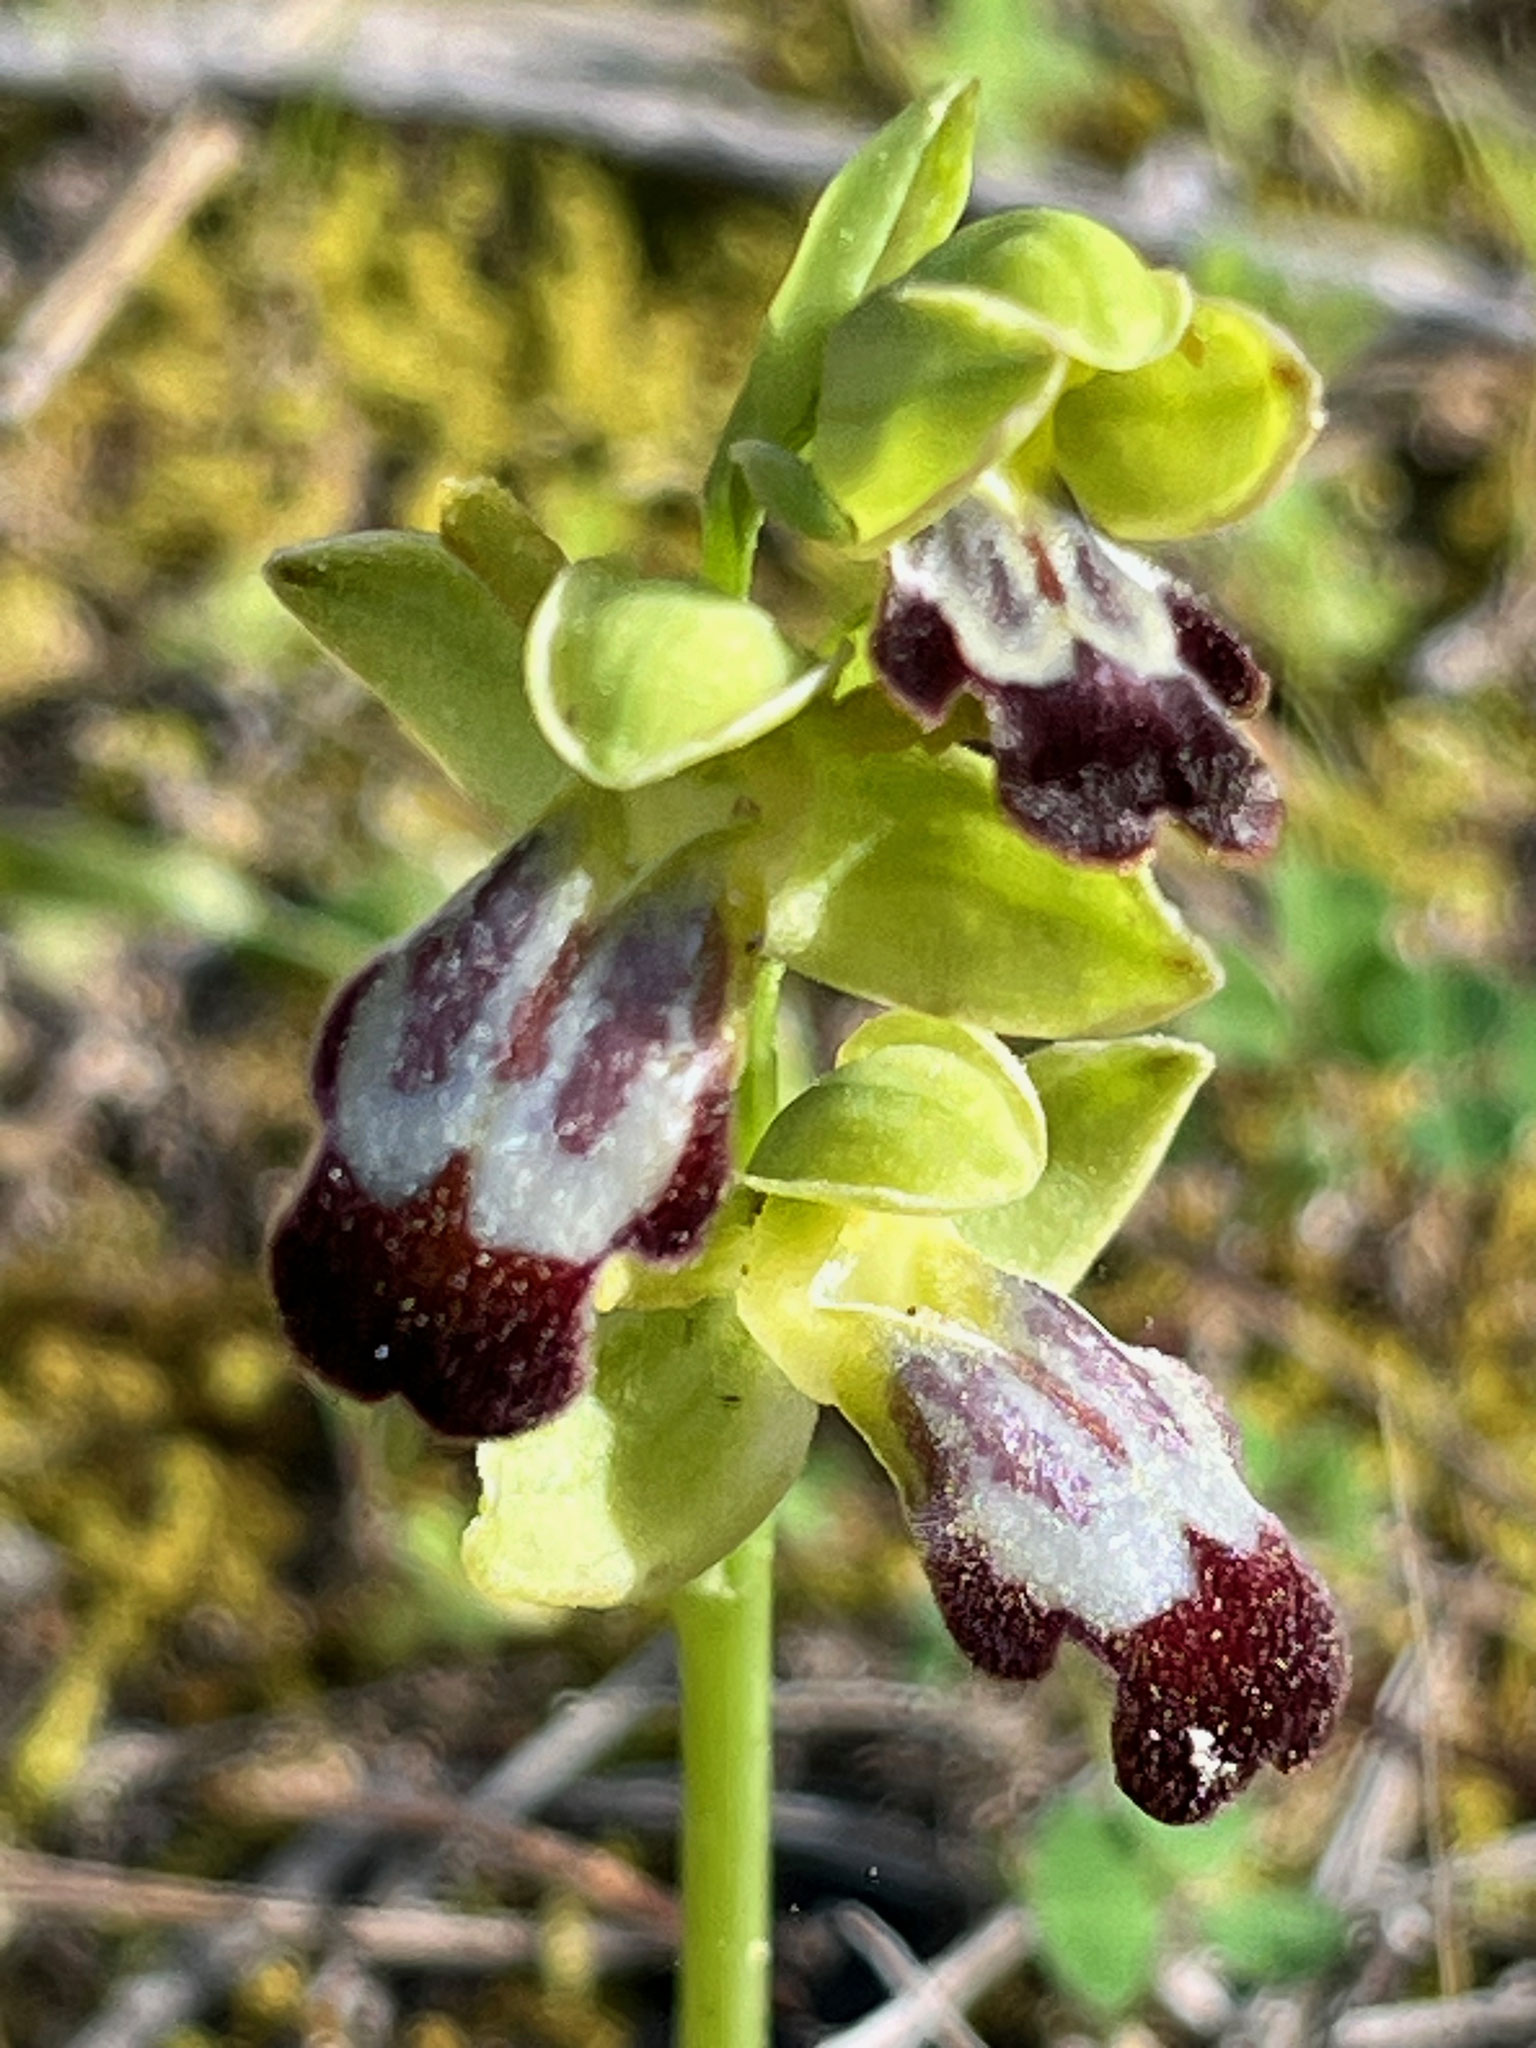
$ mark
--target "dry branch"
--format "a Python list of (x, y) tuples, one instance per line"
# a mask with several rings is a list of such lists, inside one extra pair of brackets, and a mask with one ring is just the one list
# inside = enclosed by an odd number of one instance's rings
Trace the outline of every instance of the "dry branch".
[[(344, 1906), (245, 1885), (176, 1877), (16, 1850), (0, 1850), (0, 1896), (12, 1912), (43, 1914), (97, 1927), (121, 1929), (242, 1927), (266, 1942), (308, 1947), (340, 1939), (367, 1960), (390, 1967), (472, 1971), (526, 1967), (539, 1960), (543, 1934), (536, 1921), (516, 1913), (468, 1914), (436, 1906)], [(613, 1970), (647, 1966), (670, 1953), (670, 1944), (654, 1935), (598, 1924), (590, 1932), (598, 1967)]]
[[(202, 93), (254, 105), (318, 98), (391, 120), (437, 120), (573, 142), (617, 158), (743, 184), (804, 191), (824, 182), (867, 137), (862, 129), (753, 84), (737, 46), (715, 23), (662, 7), (568, 8), (537, 4), (491, 7), (468, 0), (370, 0), (325, 38), (282, 48), (250, 35), (251, 9), (236, 0), (194, 8), (119, 4), (85, 15), (0, 14), (0, 93), (88, 102), (105, 98), (163, 112)], [(1091, 211), (1158, 256), (1189, 263), (1206, 246), (1238, 244), (1297, 288), (1365, 294), (1400, 321), (1444, 328), (1523, 349), (1536, 345), (1536, 307), (1527, 278), (1508, 275), (1431, 239), (1311, 218), (1257, 220), (1229, 204), (1215, 161), (1196, 148), (1159, 152), (1123, 182), (1074, 162), (1040, 170), (993, 164), (977, 180), (977, 208), (1049, 203)]]

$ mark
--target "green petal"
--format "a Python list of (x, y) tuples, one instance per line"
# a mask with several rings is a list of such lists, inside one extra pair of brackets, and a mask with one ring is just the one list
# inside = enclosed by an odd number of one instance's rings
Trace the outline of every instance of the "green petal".
[(960, 1233), (992, 1262), (1063, 1292), (1075, 1287), (1124, 1220), (1152, 1178), (1193, 1097), (1215, 1064), (1204, 1047), (1172, 1038), (1148, 1037), (1101, 1043), (1064, 1043), (1031, 1054), (1026, 1063), (1044, 1107), (1049, 1138), (1049, 1161), (1035, 1188), (1021, 1200), (955, 1219)]
[(501, 1604), (609, 1607), (666, 1596), (733, 1549), (772, 1511), (802, 1467), (816, 1418), (816, 1405), (794, 1389), (748, 1335), (728, 1302), (714, 1300), (683, 1309), (615, 1313), (600, 1320), (597, 1374), (590, 1392), (553, 1422), (527, 1435), (482, 1445), (478, 1454), (483, 1501), (464, 1538), (465, 1570), (481, 1592)]
[(820, 407), (808, 457), (819, 481), (850, 519), (862, 546), (878, 547), (936, 518), (988, 467), (1000, 461), (1029, 436), (1049, 412), (1062, 386), (1068, 360), (1040, 339), (1037, 325), (1000, 297), (968, 287), (906, 281), (868, 299), (834, 329), (826, 348)]
[[(851, 760), (837, 740), (837, 717), (819, 719), (803, 745), (808, 826), (772, 887), (767, 947), (802, 973), (873, 1001), (967, 1021), (1006, 1036), (1053, 1038), (1119, 1033), (1161, 1022), (1216, 989), (1220, 970), (1145, 869), (1122, 873), (1070, 864), (1025, 839), (998, 811), (992, 765), (960, 748), (933, 757), (918, 749)], [(857, 696), (838, 708), (851, 728), (863, 710)]]
[(510, 839), (519, 838), (571, 782), (568, 768), (551, 752), (535, 726), (522, 686), (523, 634), (518, 620), (484, 582), (434, 536), (408, 530), (352, 534), (281, 551), (267, 564), (267, 578), (276, 596), (327, 650), (360, 677), (458, 784), (498, 820)]
[(562, 551), (512, 493), (489, 477), (447, 483), (444, 492), (439, 521), (443, 543), (486, 584), (523, 627), (566, 560)]
[[(745, 1180), (761, 1190), (800, 1198), (923, 1214), (950, 1213), (1015, 1200), (1036, 1183), (1045, 1164), (1045, 1124), (1037, 1095), (1024, 1070), (1000, 1042), (963, 1024), (896, 1011), (872, 1021), (846, 1041), (836, 1067), (782, 1108), (754, 1152)], [(998, 1191), (977, 1197), (967, 1191), (983, 1188)]]
[(1128, 371), (1159, 358), (1175, 346), (1190, 320), (1194, 296), (1181, 272), (1151, 268), (1131, 245), (1105, 226), (1079, 214), (1043, 208), (1009, 212), (967, 225), (920, 262), (913, 277), (927, 281), (968, 285), (1004, 299), (1029, 320), (1046, 345), (1098, 370)]
[(755, 360), (722, 437), (707, 488), (706, 573), (725, 590), (745, 593), (760, 514), (730, 452), (738, 441), (764, 440), (798, 450), (811, 429), (824, 342), (833, 325), (869, 291), (902, 273), (944, 239), (961, 215), (969, 195), (978, 88), (973, 82), (947, 85), (898, 114), (830, 182), (813, 211), (791, 265), (770, 307)]
[(1058, 470), (1091, 520), (1128, 540), (1172, 539), (1209, 530), (1243, 517), (1280, 488), (1322, 424), (1321, 380), (1287, 334), (1249, 309), (1218, 300), (1200, 300), (1180, 346), (1156, 362), (1123, 375), (1099, 375), (1063, 395), (1052, 416)]
[(554, 751), (587, 779), (609, 789), (635, 789), (742, 746), (795, 715), (830, 677), (826, 666), (808, 668), (765, 610), (699, 585), (636, 577), (609, 561), (591, 560), (572, 565), (556, 579), (530, 624), (526, 660), (528, 698), (540, 728)]

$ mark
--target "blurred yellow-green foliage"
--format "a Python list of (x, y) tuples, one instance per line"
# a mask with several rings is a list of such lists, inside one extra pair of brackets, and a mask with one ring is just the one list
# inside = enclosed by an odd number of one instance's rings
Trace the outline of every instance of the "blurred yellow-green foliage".
[[(242, 166), (156, 258), (106, 337), (0, 456), (0, 1698), (6, 1812), (18, 1838), (91, 1844), (79, 1788), (105, 1733), (301, 1710), (398, 1671), (498, 1657), (509, 1638), (457, 1582), (453, 1548), (473, 1475), (399, 1416), (353, 1416), (298, 1383), (277, 1336), (258, 1270), (264, 1218), (307, 1143), (306, 1044), (327, 985), (480, 862), (486, 829), (350, 681), (326, 668), (263, 592), (258, 564), (273, 546), (352, 525), (429, 523), (442, 479), (488, 469), (514, 484), (571, 553), (628, 549), (649, 567), (684, 572), (695, 557), (695, 491), (806, 201), (605, 161), (575, 148), (290, 104), (260, 121)], [(1220, 1380), (1246, 1428), (1256, 1478), (1342, 1592), (1357, 1642), (1356, 1738), (1393, 1658), (1416, 1641), (1437, 1664), (1438, 1843), (1471, 1848), (1536, 1819), (1536, 658), (1536, 426), (1529, 346), (1468, 319), (1403, 319), (1370, 261), (1309, 272), (1288, 250), (1408, 234), (1498, 272), (1530, 262), (1536, 213), (1536, 25), (1523, 5), (1352, 0), (720, 0), (761, 83), (862, 119), (956, 68), (982, 75), (988, 145), (999, 160), (1129, 179), (1203, 149), (1221, 219), (1192, 259), (1200, 283), (1249, 295), (1291, 324), (1329, 373), (1334, 422), (1289, 496), (1179, 564), (1250, 630), (1280, 680), (1274, 740), (1292, 796), (1292, 832), (1272, 873), (1231, 876), (1171, 847), (1164, 872), (1227, 957), (1229, 988), (1189, 1023), (1223, 1058), (1167, 1172), (1094, 1285), (1094, 1304), (1127, 1335), (1148, 1327)], [(833, 1440), (786, 1520), (786, 1654), (792, 1669), (954, 1675), (900, 1532), (845, 1444)], [(130, 122), (0, 101), (0, 285), (12, 318), (82, 234), (138, 147)], [(1354, 1737), (1307, 1783), (1268, 1792), (1243, 1842), (1266, 1869), (1302, 1872), (1338, 1818)], [(527, 1717), (646, 1627), (623, 1619), (520, 1642)], [(547, 1996), (536, 2014), (419, 2019), (413, 2041), (630, 2039), (611, 2013), (562, 2020)], [(764, 574), (802, 632), (826, 630), (844, 602), (816, 561), (775, 540)], [(251, 1836), (183, 1817), (148, 1846), (169, 1868), (237, 1872)], [(1068, 1671), (1026, 1725), (1074, 1761), (1102, 1695)], [(1469, 1920), (1455, 1935), (1464, 1972), (1484, 1973), (1506, 1952)], [(230, 2038), (285, 2038), (254, 1992)]]

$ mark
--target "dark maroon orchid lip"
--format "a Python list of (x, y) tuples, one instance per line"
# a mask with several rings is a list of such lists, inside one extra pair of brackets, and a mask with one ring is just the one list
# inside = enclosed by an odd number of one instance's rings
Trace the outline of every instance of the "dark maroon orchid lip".
[(908, 1513), (938, 1605), (956, 1642), (979, 1668), (1004, 1679), (1036, 1679), (1049, 1669), (1063, 1640), (1077, 1641), (1109, 1667), (1118, 1681), (1112, 1740), (1117, 1777), (1126, 1794), (1157, 1819), (1178, 1824), (1208, 1817), (1269, 1764), (1288, 1772), (1311, 1760), (1331, 1732), (1347, 1689), (1348, 1651), (1326, 1588), (1242, 1483), (1230, 1422), (1208, 1386), (1179, 1362), (1118, 1344), (1080, 1308), (1031, 1282), (1003, 1284), (1000, 1331), (977, 1345), (894, 1342), (894, 1417), (919, 1474)]
[(579, 1393), (589, 1374), (593, 1283), (606, 1257), (626, 1248), (658, 1262), (685, 1258), (696, 1249), (730, 1178), (730, 1110), (736, 1054), (730, 951), (720, 907), (697, 882), (663, 882), (603, 908), (581, 860), (553, 834), (537, 832), (511, 850), (419, 930), (378, 958), (342, 992), (320, 1036), (312, 1083), (325, 1134), (303, 1185), (272, 1238), (272, 1277), (285, 1325), (296, 1348), (322, 1377), (367, 1401), (399, 1393), (435, 1428), (461, 1437), (510, 1435), (549, 1419)]
[(987, 719), (1001, 803), (1025, 832), (1069, 859), (1125, 866), (1148, 857), (1162, 815), (1172, 816), (1223, 857), (1258, 857), (1274, 851), (1283, 822), (1283, 804), (1270, 769), (1233, 720), (1253, 716), (1267, 700), (1268, 681), (1239, 639), (1194, 593), (1124, 549), (1108, 544), (1073, 513), (1039, 504), (1012, 522), (990, 501), (972, 498), (893, 551), (870, 651), (889, 692), (928, 730), (942, 723), (962, 691), (975, 695)]

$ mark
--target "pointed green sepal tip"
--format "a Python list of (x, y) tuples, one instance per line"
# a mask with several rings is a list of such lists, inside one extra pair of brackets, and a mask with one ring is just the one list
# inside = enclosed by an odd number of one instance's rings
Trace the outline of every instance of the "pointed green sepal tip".
[(1077, 1285), (1119, 1228), (1151, 1180), (1189, 1106), (1215, 1064), (1204, 1047), (1174, 1037), (1150, 1036), (1113, 1041), (1061, 1043), (1031, 1054), (1026, 1063), (1044, 1108), (1049, 1138), (1049, 1162), (1033, 1189), (1022, 1200), (955, 1219), (961, 1234), (991, 1262), (1066, 1293)]
[(608, 789), (629, 790), (662, 780), (695, 763), (736, 750), (793, 717), (832, 678), (829, 666), (808, 666), (762, 608), (700, 585), (638, 577), (608, 560), (588, 560), (564, 570), (541, 603), (529, 628), (526, 663), (528, 697), (539, 726), (553, 751), (586, 779)]
[(569, 770), (546, 745), (533, 722), (522, 688), (523, 637), (518, 621), (487, 585), (435, 536), (413, 531), (380, 531), (346, 535), (280, 551), (267, 563), (266, 578), (275, 595), (324, 648), (372, 689), (412, 735), (465, 791), (497, 819), (510, 838), (519, 838), (570, 783)]
[(1157, 360), (1175, 346), (1189, 323), (1194, 301), (1189, 284), (1180, 272), (1153, 268), (1121, 236), (1085, 215), (1038, 207), (999, 214), (964, 227), (915, 266), (914, 280), (971, 287), (1002, 300), (1033, 327), (1043, 344), (1093, 369), (1125, 372)]
[(876, 550), (937, 517), (960, 496), (983, 470), (1000, 462), (1041, 424), (1058, 397), (1068, 365), (1065, 357), (1042, 340), (1035, 324), (998, 296), (967, 286), (907, 280), (866, 300), (833, 330), (827, 345), (817, 423), (807, 456), (821, 486), (842, 508), (863, 547)]
[(565, 563), (565, 555), (515, 495), (490, 477), (465, 480), (451, 480), (444, 486), (439, 518), (442, 542), (486, 584), (522, 627)]
[(796, 1198), (919, 1214), (951, 1213), (1016, 1200), (1034, 1186), (1046, 1163), (1046, 1128), (1038, 1097), (1024, 1069), (995, 1037), (957, 1022), (893, 1012), (864, 1026), (843, 1045), (837, 1066), (784, 1106), (753, 1153), (745, 1179), (758, 1190)]
[(526, 1435), (482, 1445), (478, 1454), (483, 1499), (462, 1546), (466, 1572), (476, 1587), (498, 1605), (606, 1608), (666, 1597), (728, 1554), (773, 1510), (803, 1466), (817, 1412), (814, 1403), (795, 1390), (749, 1336), (727, 1300), (714, 1300), (679, 1309), (615, 1312), (600, 1319), (596, 1378), (588, 1393), (556, 1420)]
[(1217, 528), (1247, 515), (1282, 487), (1324, 421), (1319, 375), (1284, 331), (1247, 308), (1218, 300), (1200, 300), (1179, 346), (1154, 363), (1121, 375), (1101, 375), (1064, 394), (1052, 415), (1057, 468), (1088, 517), (1107, 531), (1129, 540), (1175, 539)]

